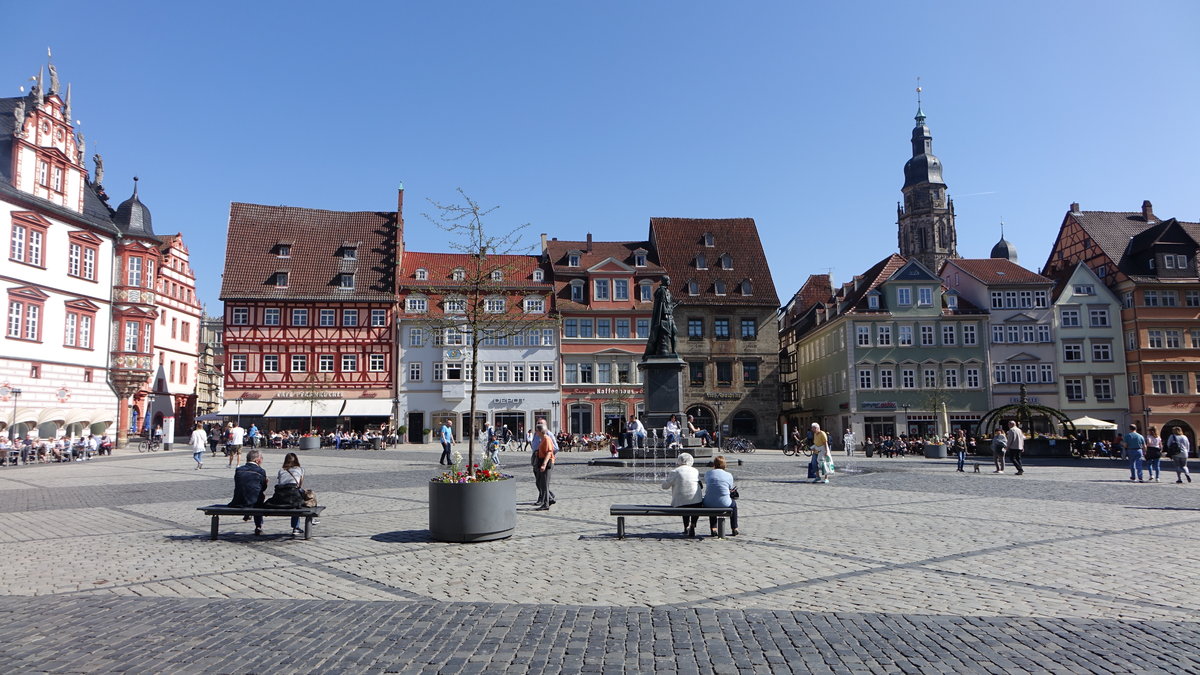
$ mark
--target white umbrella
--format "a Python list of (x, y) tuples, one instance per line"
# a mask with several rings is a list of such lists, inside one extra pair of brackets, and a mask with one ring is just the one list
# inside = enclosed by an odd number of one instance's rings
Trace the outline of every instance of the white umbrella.
[(1117, 424), (1101, 420), (1086, 416), (1071, 420), (1076, 430), (1084, 431), (1097, 430), (1115, 430), (1119, 427)]
[(950, 433), (950, 426), (947, 408), (945, 402), (941, 402), (940, 419), (942, 429), (942, 435)]

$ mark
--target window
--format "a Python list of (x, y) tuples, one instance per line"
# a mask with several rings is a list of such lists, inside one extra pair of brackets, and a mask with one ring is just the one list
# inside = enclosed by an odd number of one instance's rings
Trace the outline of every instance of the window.
[(611, 338), (611, 319), (605, 318), (596, 319), (597, 332), (596, 335), (599, 338)]
[(263, 372), (270, 373), (278, 373), (280, 369), (280, 364), (279, 355), (275, 354), (267, 354), (262, 357)]
[(956, 344), (956, 332), (954, 324), (944, 324), (942, 327), (942, 345), (951, 346)]
[(704, 254), (698, 254), (695, 258), (694, 262), (696, 270), (703, 270), (707, 269), (707, 265), (706, 258)]
[(406, 299), (406, 311), (412, 313), (423, 313), (427, 311), (427, 301), (426, 297), (414, 296)]
[(142, 280), (143, 258), (131, 255), (126, 261), (127, 277), (127, 285), (136, 287), (141, 286)]
[(1112, 354), (1111, 345), (1107, 343), (1092, 343), (1092, 361), (1112, 361)]
[(1147, 290), (1143, 292), (1143, 302), (1144, 306), (1151, 307), (1159, 306), (1159, 297), (1157, 291)]
[(647, 263), (647, 256), (646, 252), (640, 250), (635, 252), (634, 259), (634, 263), (635, 267), (645, 267)]
[(649, 319), (636, 319), (636, 334), (637, 338), (642, 339), (648, 338), (649, 330)]
[(571, 282), (570, 290), (571, 294), (570, 300), (574, 302), (584, 302), (583, 283), (581, 280), (575, 280)]
[(44, 243), (47, 236), (48, 226), (33, 220), (19, 219), (15, 216), (12, 226), (10, 244), (10, 259), (20, 262), (44, 268)]
[(1019, 304), (1020, 308), (1033, 308), (1033, 295), (1032, 291), (1027, 290), (1019, 291)]
[(580, 254), (572, 252), (568, 256), (568, 267), (580, 267)]
[(862, 325), (856, 327), (857, 343), (858, 346), (870, 346), (871, 329), (870, 326)]
[(613, 294), (614, 300), (621, 301), (625, 301), (629, 300), (629, 281), (625, 279), (618, 279), (613, 281)]
[(323, 355), (318, 356), (318, 372), (334, 372), (334, 355)]
[(740, 326), (741, 330), (740, 335), (743, 340), (757, 340), (757, 324), (755, 319), (751, 318), (742, 318), (740, 321)]
[(980, 388), (980, 372), (978, 368), (967, 368), (965, 371), (965, 383), (967, 388)]
[(616, 337), (620, 339), (628, 339), (630, 336), (630, 319), (616, 319)]
[(1165, 330), (1165, 347), (1171, 349), (1177, 349), (1181, 347), (1181, 332), (1178, 330)]
[[(85, 240), (80, 239), (69, 242), (68, 261), (68, 273), (71, 276), (95, 281), (95, 265), (98, 251), (98, 247)], [(74, 239), (76, 235), (70, 235)]]
[(898, 326), (898, 345), (902, 347), (908, 346), (912, 346), (913, 342), (912, 326)]
[(422, 363), (418, 362), (409, 363), (408, 374), (408, 380), (414, 382), (419, 382), (422, 378)]
[[(247, 371), (247, 365), (248, 357), (244, 354), (233, 354), (230, 358), (230, 368), (231, 372), (239, 373), (243, 373)], [(126, 350), (129, 351), (137, 351), (135, 350)]]
[(323, 327), (336, 326), (336, 310), (332, 309), (319, 309), (319, 325)]
[(285, 271), (278, 271), (273, 275), (272, 284), (277, 288), (285, 288), (289, 286), (289, 273)]
[(752, 282), (748, 279), (744, 279), (740, 284), (740, 293), (744, 296), (752, 296)]
[(1163, 348), (1163, 330), (1147, 330), (1147, 344), (1148, 348)]
[(423, 268), (418, 268), (414, 273), (414, 279), (420, 281), (424, 281), (428, 280), (428, 271)]
[(880, 308), (879, 303), (879, 296), (873, 291), (872, 294), (868, 296), (868, 308), (872, 310), (877, 310)]
[(918, 306), (931, 306), (933, 302), (933, 290), (929, 287), (918, 287)]
[(1079, 295), (1096, 295), (1094, 286), (1089, 284), (1087, 285), (1074, 285), (1073, 290), (1074, 294)]
[(955, 368), (948, 368), (943, 373), (944, 385), (948, 388), (959, 388), (959, 371)]
[(944, 295), (946, 303), (947, 308), (953, 310), (958, 310), (958, 295), (955, 293), (948, 293)]
[(354, 287), (354, 275), (350, 273), (342, 273), (338, 275), (338, 288), (344, 290), (352, 290)]
[(1066, 378), (1064, 381), (1065, 393), (1068, 400), (1078, 402), (1084, 400), (1083, 387), (1083, 380), (1080, 378)]
[(354, 372), (358, 370), (358, 358), (356, 354), (343, 354), (341, 357), (341, 372)]
[(1063, 346), (1064, 361), (1069, 362), (1083, 362), (1083, 349), (1082, 344), (1076, 343), (1065, 343)]
[(1051, 384), (1055, 382), (1053, 368), (1053, 364), (1039, 364), (1038, 369), (1040, 376), (1040, 382), (1045, 383), (1049, 383)]
[(689, 339), (699, 339), (703, 337), (703, 319), (699, 318), (688, 318), (687, 323), (688, 335)]
[(729, 361), (719, 361), (715, 363), (716, 377), (716, 384), (719, 386), (730, 386), (732, 383), (733, 362)]
[(645, 302), (651, 302), (653, 298), (653, 291), (652, 284), (647, 281), (639, 282), (639, 300)]
[(754, 361), (746, 361), (742, 363), (743, 381), (743, 385), (756, 385), (759, 381), (759, 363)]
[(249, 317), (249, 309), (245, 307), (234, 307), (231, 311), (231, 325), (247, 325)]
[[(541, 343), (542, 346), (553, 346), (555, 343), (555, 330), (547, 328), (541, 330), (541, 334), (542, 338)], [(535, 343), (531, 342), (532, 346)]]
[(699, 285), (697, 281), (693, 280), (689, 280), (688, 285), (688, 291), (689, 295), (695, 296), (699, 294)]
[(84, 349), (92, 349), (92, 337), (95, 314), (89, 310), (68, 306), (65, 319), (65, 326), (64, 345)]
[(308, 326), (308, 309), (302, 308), (294, 308), (291, 313), (291, 326)]
[(1132, 395), (1140, 395), (1140, 382), (1138, 374), (1129, 374), (1129, 393)]
[(535, 298), (525, 298), (525, 313), (535, 313), (540, 314), (545, 312), (545, 300), (539, 297)]
[(1190, 347), (1194, 349), (1200, 348), (1200, 330), (1193, 329), (1189, 332), (1190, 336)]
[[(10, 338), (23, 340), (40, 341), (40, 322), (43, 306), (42, 302), (23, 298), (9, 297), (9, 309), (6, 335)], [(137, 351), (135, 334), (134, 347), (131, 351)], [(126, 325), (139, 326), (135, 322)]]
[(267, 326), (279, 326), (281, 321), (281, 310), (278, 308), (265, 308), (263, 322)]
[(593, 338), (593, 319), (581, 319), (579, 322), (579, 337), (584, 338)]
[(609, 362), (598, 362), (596, 366), (597, 383), (606, 384), (610, 384), (612, 381), (612, 364)]
[(444, 374), (444, 364), (439, 362), (433, 364), (433, 381), (441, 381), (445, 379)]
[(1026, 343), (1031, 343), (1035, 342), (1035, 326), (1031, 325), (1023, 325), (1021, 328), (1021, 342)]
[(898, 304), (902, 306), (912, 306), (912, 301), (911, 288), (907, 287), (900, 287), (896, 289)]
[(882, 389), (890, 389), (894, 388), (894, 370), (890, 369), (879, 369), (879, 387)]
[(999, 309), (1003, 308), (1003, 293), (1000, 291), (991, 291), (990, 294), (991, 309)]
[(961, 328), (962, 334), (962, 344), (965, 346), (972, 346), (978, 344), (976, 326), (975, 324), (963, 324)]
[(890, 325), (878, 325), (876, 332), (876, 342), (878, 346), (890, 346), (892, 343), (892, 330)]
[(1162, 374), (1151, 374), (1152, 390), (1152, 394), (1167, 394), (1167, 386), (1166, 375)]
[(1060, 315), (1061, 325), (1064, 327), (1080, 327), (1080, 314), (1078, 309), (1062, 309)]
[(920, 325), (921, 345), (924, 346), (931, 346), (935, 345), (935, 340), (934, 327), (930, 325)]
[(450, 297), (445, 299), (443, 303), (446, 313), (453, 314), (464, 314), (466, 311), (466, 299), (461, 297)]
[(727, 318), (716, 318), (713, 323), (714, 337), (719, 340), (728, 340), (730, 337), (730, 320)]
[(1162, 291), (1161, 298), (1162, 306), (1167, 307), (1174, 307), (1178, 306), (1178, 293), (1175, 291)]
[(503, 297), (490, 297), (485, 300), (485, 311), (488, 313), (498, 314), (505, 312), (506, 302)]
[(923, 387), (929, 389), (936, 388), (938, 382), (936, 369), (926, 368), (923, 372)]
[(290, 361), (290, 372), (297, 373), (307, 372), (307, 355), (292, 355)]
[(579, 337), (578, 328), (578, 320), (573, 318), (564, 319), (564, 337), (571, 338)]
[(371, 309), (371, 326), (378, 327), (387, 326), (387, 309)]
[(727, 294), (726, 286), (724, 282), (720, 280), (714, 281), (714, 293), (719, 296), (723, 296)]
[(574, 363), (566, 363), (564, 366), (564, 383), (569, 384), (576, 384), (579, 382), (578, 369), (578, 364)]
[(461, 281), (465, 280), (465, 270), (461, 268), (455, 268), (451, 273), (451, 279), (454, 281)]
[(859, 389), (873, 389), (873, 372), (869, 369), (858, 369), (858, 385)]
[(344, 309), (342, 312), (342, 325), (348, 327), (354, 327), (358, 325), (358, 309)]
[(1090, 326), (1093, 327), (1110, 327), (1108, 309), (1104, 308), (1094, 308), (1089, 310)]
[(911, 389), (915, 388), (915, 369), (901, 369), (901, 387), (905, 389)]
[(424, 330), (420, 328), (411, 328), (408, 330), (409, 338), (409, 347), (420, 347), (424, 346)]
[(503, 270), (495, 269), (490, 274), (490, 280), (499, 282), (503, 280)]
[(1134, 307), (1133, 298), (1133, 294), (1131, 291), (1127, 291), (1122, 294), (1121, 299), (1121, 304), (1122, 308), (1128, 309)]
[(610, 291), (609, 280), (605, 279), (596, 279), (593, 283), (593, 299), (599, 301), (606, 301), (610, 300)]
[(1006, 309), (1014, 309), (1018, 308), (1018, 295), (1017, 291), (1004, 291), (1004, 304)]
[(1042, 343), (1046, 343), (1051, 341), (1050, 334), (1050, 326), (1047, 324), (1040, 324), (1036, 326), (1037, 342)]
[(594, 383), (593, 370), (594, 372), (593, 364), (589, 363), (579, 363), (579, 383), (588, 384)]
[(370, 354), (368, 358), (368, 370), (372, 372), (382, 372), (385, 368), (385, 355), (381, 354)]
[(1200, 291), (1191, 290), (1185, 292), (1185, 304), (1189, 307), (1200, 307)]
[(1093, 378), (1093, 390), (1096, 400), (1101, 401), (1109, 401), (1113, 400), (1113, 391), (1111, 378), (1098, 378)]
[(1137, 349), (1137, 333), (1134, 331), (1126, 331), (1126, 349), (1131, 350)]
[(994, 365), (993, 380), (995, 384), (1004, 384), (1008, 382), (1007, 375), (1007, 368), (1002, 364), (998, 364)]
[(1182, 394), (1186, 393), (1186, 379), (1184, 374), (1180, 373), (1173, 373), (1168, 375), (1171, 394)]
[(711, 233), (706, 233), (703, 235), (704, 247), (714, 247), (715, 245), (714, 235)]

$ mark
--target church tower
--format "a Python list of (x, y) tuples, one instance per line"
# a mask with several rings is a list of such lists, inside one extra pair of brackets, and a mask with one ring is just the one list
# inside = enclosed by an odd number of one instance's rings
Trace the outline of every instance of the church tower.
[(958, 258), (953, 202), (947, 198), (940, 160), (932, 154), (932, 138), (918, 99), (918, 109), (912, 134), (912, 156), (904, 166), (903, 203), (898, 205), (898, 241), (900, 254), (907, 258), (916, 258), (931, 271), (938, 272), (945, 259)]

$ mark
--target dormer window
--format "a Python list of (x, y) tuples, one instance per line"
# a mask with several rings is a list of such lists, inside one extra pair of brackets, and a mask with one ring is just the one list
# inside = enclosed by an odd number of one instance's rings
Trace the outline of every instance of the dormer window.
[(689, 280), (688, 285), (688, 291), (689, 295), (694, 296), (699, 295), (699, 283), (695, 280)]
[(634, 263), (635, 267), (645, 267), (647, 263), (647, 251), (640, 249), (634, 251)]
[(720, 256), (720, 264), (722, 269), (727, 270), (733, 270), (733, 264), (732, 257), (727, 253)]
[(1168, 254), (1164, 256), (1164, 269), (1174, 269), (1187, 270), (1187, 257), (1184, 255)]
[(1156, 262), (1154, 258), (1150, 258), (1148, 261), (1149, 270), (1153, 272), (1156, 268)]
[(503, 280), (503, 274), (502, 270), (497, 269), (492, 271), (490, 275), (490, 280), (499, 282)]
[(418, 268), (414, 273), (414, 279), (420, 281), (424, 281), (428, 279), (428, 271), (423, 268)]
[(945, 299), (947, 308), (951, 310), (957, 310), (958, 306), (958, 297), (957, 293), (950, 292), (945, 294)]
[(868, 309), (875, 310), (880, 309), (880, 300), (879, 295), (876, 291), (872, 291), (868, 296)]
[(344, 245), (341, 249), (341, 258), (344, 260), (357, 260), (357, 245)]
[(695, 268), (698, 270), (703, 270), (707, 269), (707, 263), (706, 258), (704, 254), (698, 254), (695, 259)]
[(354, 275), (349, 273), (343, 273), (338, 275), (338, 288), (342, 290), (354, 290)]
[(581, 252), (577, 251), (571, 251), (568, 253), (567, 264), (568, 267), (580, 267)]
[(427, 309), (427, 299), (423, 296), (411, 296), (406, 299), (406, 311), (410, 313), (424, 313)]
[(704, 246), (709, 247), (715, 247), (715, 239), (713, 233), (705, 233), (703, 236)]
[(445, 312), (449, 314), (463, 314), (466, 310), (466, 299), (462, 297), (449, 297), (444, 302)]
[(463, 281), (465, 278), (465, 270), (461, 268), (455, 268), (451, 274), (451, 279), (454, 281)]
[(276, 256), (279, 258), (289, 258), (291, 255), (291, 245), (284, 243), (280, 243), (276, 245), (275, 250)]
[(525, 311), (527, 313), (536, 313), (540, 314), (545, 312), (545, 300), (541, 297), (528, 297), (524, 299)]
[(716, 295), (721, 296), (726, 295), (726, 284), (722, 281), (718, 280), (714, 282), (714, 291)]
[(534, 269), (532, 276), (532, 280), (538, 282), (544, 281), (544, 274), (543, 270), (539, 269)]
[(752, 282), (748, 279), (746, 279), (741, 282), (740, 287), (740, 291), (743, 296), (752, 296)]
[(286, 288), (289, 284), (289, 273), (285, 271), (279, 271), (274, 274), (273, 285), (278, 288)]

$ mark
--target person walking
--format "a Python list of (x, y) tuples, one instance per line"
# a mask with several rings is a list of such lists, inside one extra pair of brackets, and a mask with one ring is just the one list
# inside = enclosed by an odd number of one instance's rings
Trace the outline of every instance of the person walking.
[(847, 429), (843, 436), (843, 444), (844, 454), (847, 456), (853, 456), (856, 442), (855, 436), (852, 429)]
[(190, 438), (190, 444), (193, 450), (193, 458), (196, 463), (196, 470), (203, 469), (203, 453), (206, 448), (208, 438), (201, 423), (196, 423)]
[(951, 445), (955, 452), (957, 457), (957, 472), (965, 472), (964, 464), (965, 465), (967, 450), (967, 442), (964, 429), (959, 428), (951, 441)]
[(1182, 483), (1185, 476), (1188, 482), (1192, 482), (1187, 462), (1190, 446), (1189, 440), (1182, 432), (1181, 426), (1173, 426), (1171, 436), (1167, 439), (1166, 452), (1171, 457), (1175, 464), (1177, 476), (1177, 483)]
[(446, 418), (439, 430), (439, 437), (442, 448), (442, 453), (439, 459), (439, 464), (452, 465), (451, 448), (454, 441), (451, 419)]
[(811, 428), (813, 435), (813, 439), (812, 443), (816, 462), (817, 473), (812, 482), (817, 483), (829, 483), (828, 478), (832, 471), (830, 470), (831, 460), (828, 435), (821, 429), (819, 423), (813, 422)]
[(245, 436), (245, 431), (239, 424), (229, 429), (227, 443), (228, 441), (229, 462), (227, 466), (234, 467), (240, 463), (241, 457), (241, 452)]
[(538, 420), (533, 437), (532, 449), (534, 476), (538, 491), (537, 510), (547, 511), (556, 501), (550, 489), (550, 474), (554, 464), (557, 448), (556, 443), (552, 435), (548, 433), (544, 420)]
[(1137, 424), (1130, 424), (1128, 433), (1124, 435), (1125, 457), (1129, 461), (1130, 473), (1130, 481), (1144, 483), (1143, 476), (1143, 462), (1145, 455), (1146, 440), (1137, 430)]
[(1004, 473), (1005, 461), (1005, 456), (1007, 448), (1007, 438), (1002, 428), (999, 425), (995, 430), (991, 443), (991, 447), (995, 468), (994, 473)]
[(530, 451), (532, 443), (532, 438), (533, 434), (532, 430), (521, 427), (519, 431), (519, 435), (522, 439), (522, 444), (519, 451)]
[(1162, 440), (1154, 426), (1149, 426), (1147, 430), (1145, 453), (1145, 458), (1146, 476), (1147, 482), (1160, 482), (1161, 472), (1162, 444)]
[(1009, 424), (1009, 428), (1006, 437), (1006, 446), (1009, 459), (1016, 471), (1015, 475), (1019, 476), (1023, 474), (1022, 456), (1024, 445), (1024, 435), (1018, 424), (1017, 420), (1012, 420)]
[(219, 424), (215, 424), (210, 427), (208, 434), (208, 440), (210, 452), (214, 458), (216, 454), (218, 445), (221, 443), (222, 432)]

